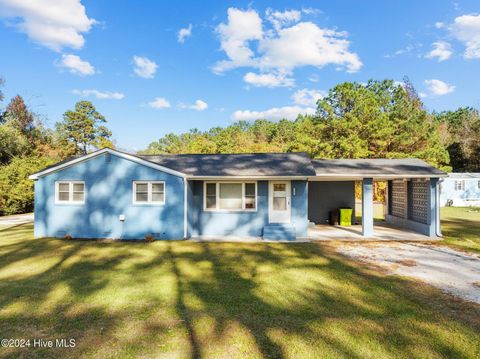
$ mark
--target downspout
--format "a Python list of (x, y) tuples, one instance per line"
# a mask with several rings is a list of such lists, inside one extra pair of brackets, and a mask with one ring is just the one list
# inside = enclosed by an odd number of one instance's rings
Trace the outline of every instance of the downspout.
[(184, 184), (184, 239), (187, 239), (188, 233), (187, 213), (188, 204), (187, 201), (187, 178), (185, 177), (183, 178)]
[(443, 178), (439, 178), (439, 180), (437, 181), (435, 194), (436, 198), (436, 234), (438, 237), (442, 237), (441, 227), (440, 218), (440, 185), (444, 180)]

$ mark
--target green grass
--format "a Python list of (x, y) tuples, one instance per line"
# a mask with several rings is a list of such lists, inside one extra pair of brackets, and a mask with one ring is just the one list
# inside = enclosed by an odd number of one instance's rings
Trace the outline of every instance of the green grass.
[(443, 207), (441, 210), (441, 216), (442, 232), (444, 239), (441, 243), (455, 248), (480, 254), (480, 207)]
[(480, 356), (480, 307), (454, 299), (426, 285), (388, 276), (349, 261), (335, 253), (329, 245), (313, 243), (284, 244), (260, 243), (205, 243), (160, 241), (153, 243), (70, 241), (55, 239), (32, 239), (32, 225), (24, 225), (0, 231), (0, 338), (76, 338), (75, 349), (0, 349), (0, 357), (94, 357), (101, 358), (145, 357), (212, 358), (336, 358), (340, 357), (357, 358), (475, 358)]
[[(374, 220), (378, 221), (382, 221), (385, 220), (384, 208), (385, 204), (378, 202), (374, 202), (373, 205), (373, 212)], [(355, 204), (355, 208), (356, 220), (361, 223), (362, 211), (362, 203), (360, 202), (356, 202)]]

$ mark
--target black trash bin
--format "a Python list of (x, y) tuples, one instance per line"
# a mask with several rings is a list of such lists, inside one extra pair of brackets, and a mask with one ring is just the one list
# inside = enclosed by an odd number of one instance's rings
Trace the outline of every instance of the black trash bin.
[(335, 225), (339, 223), (339, 212), (336, 208), (335, 210), (330, 210), (329, 213), (329, 224), (331, 225)]

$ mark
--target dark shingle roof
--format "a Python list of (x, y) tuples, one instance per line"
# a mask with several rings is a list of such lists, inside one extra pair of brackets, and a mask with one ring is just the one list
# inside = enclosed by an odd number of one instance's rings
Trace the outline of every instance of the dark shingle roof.
[(311, 160), (316, 172), (317, 176), (328, 175), (349, 175), (354, 176), (358, 175), (375, 177), (390, 176), (423, 176), (441, 177), (446, 176), (445, 172), (441, 171), (419, 159), (409, 158), (405, 159), (345, 159), (323, 160)]
[(194, 154), (162, 155), (137, 155), (138, 157), (188, 175), (199, 176), (315, 176), (315, 171), (307, 154), (303, 153), (257, 153), (255, 154)]

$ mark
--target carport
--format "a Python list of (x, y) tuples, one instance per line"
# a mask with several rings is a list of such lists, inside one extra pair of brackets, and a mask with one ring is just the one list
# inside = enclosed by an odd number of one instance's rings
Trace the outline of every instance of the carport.
[[(343, 207), (355, 208), (355, 182), (360, 181), (362, 185), (362, 212), (361, 235), (365, 237), (375, 237), (373, 209), (373, 181), (387, 181), (387, 210), (385, 216), (385, 225), (431, 237), (440, 236), (439, 199), (439, 192), (438, 188), (439, 180), (447, 174), (418, 159), (340, 159), (338, 160), (312, 160), (317, 176), (309, 178), (308, 214), (310, 222), (319, 225), (327, 223), (329, 211)], [(319, 229), (316, 225), (317, 235)]]

